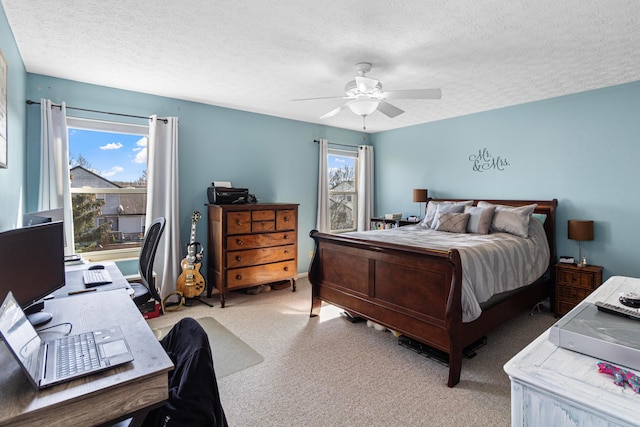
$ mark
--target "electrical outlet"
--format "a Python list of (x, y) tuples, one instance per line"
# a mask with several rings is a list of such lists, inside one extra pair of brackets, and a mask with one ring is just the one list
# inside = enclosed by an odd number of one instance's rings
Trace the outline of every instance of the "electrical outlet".
[(308, 253), (309, 260), (310, 259), (314, 258), (313, 257), (313, 251), (310, 250)]

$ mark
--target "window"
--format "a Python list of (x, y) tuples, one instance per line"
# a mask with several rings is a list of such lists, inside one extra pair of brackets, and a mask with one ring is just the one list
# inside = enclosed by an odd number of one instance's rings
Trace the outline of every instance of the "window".
[(330, 216), (331, 232), (340, 232), (353, 231), (357, 229), (358, 208), (357, 181), (357, 153), (346, 151), (330, 149), (328, 155), (329, 202)]
[(148, 126), (92, 120), (68, 117), (69, 162), (75, 245), (75, 252), (84, 254), (92, 259), (119, 258), (137, 256), (144, 236), (144, 227), (146, 215), (147, 187), (146, 175), (147, 163)]

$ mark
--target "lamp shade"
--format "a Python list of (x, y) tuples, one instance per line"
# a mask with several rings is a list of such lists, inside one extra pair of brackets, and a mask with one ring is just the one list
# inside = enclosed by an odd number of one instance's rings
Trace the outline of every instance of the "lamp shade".
[(574, 220), (568, 220), (568, 238), (572, 240), (587, 241), (594, 240), (594, 221)]
[(426, 202), (428, 199), (428, 190), (426, 189), (413, 189), (413, 202)]

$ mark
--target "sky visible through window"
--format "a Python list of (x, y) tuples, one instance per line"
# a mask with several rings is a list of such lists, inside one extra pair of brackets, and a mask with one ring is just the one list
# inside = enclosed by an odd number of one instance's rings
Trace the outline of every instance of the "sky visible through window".
[(352, 157), (341, 156), (335, 155), (328, 155), (328, 167), (330, 171), (337, 168), (343, 168), (346, 166), (353, 168), (355, 164), (355, 159)]
[(147, 167), (147, 138), (140, 135), (125, 134), (69, 128), (69, 156), (72, 162), (77, 162), (81, 155), (88, 162), (91, 171), (111, 181), (126, 182), (134, 182), (143, 176), (143, 172)]

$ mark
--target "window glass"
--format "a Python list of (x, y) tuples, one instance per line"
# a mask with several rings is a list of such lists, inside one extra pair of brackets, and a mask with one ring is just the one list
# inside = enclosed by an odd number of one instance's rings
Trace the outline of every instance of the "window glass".
[(68, 127), (70, 181), (73, 213), (75, 248), (76, 253), (105, 252), (112, 251), (116, 254), (131, 250), (139, 251), (144, 235), (144, 226), (146, 214), (147, 162), (148, 127), (118, 123), (72, 118), (68, 118)]
[(357, 211), (358, 206), (357, 197), (357, 154), (351, 152), (335, 150), (331, 150), (328, 155), (329, 203), (330, 214), (331, 232), (341, 232), (352, 231), (356, 229), (358, 216)]

